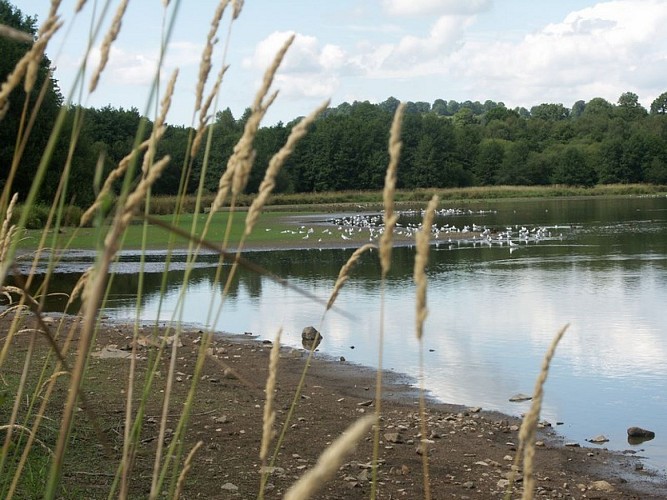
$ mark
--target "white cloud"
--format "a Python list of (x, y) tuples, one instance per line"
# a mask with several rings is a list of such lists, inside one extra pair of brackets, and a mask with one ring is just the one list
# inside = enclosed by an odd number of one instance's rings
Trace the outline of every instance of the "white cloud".
[(614, 101), (623, 92), (656, 81), (656, 66), (664, 76), (667, 69), (667, 38), (663, 28), (667, 21), (667, 10), (663, 1), (651, 0), (638, 1), (616, 1), (599, 3), (592, 7), (570, 13), (562, 22), (547, 25), (544, 29), (526, 36), (519, 43), (483, 42), (469, 43), (444, 66), (442, 70), (478, 83), (491, 95), (494, 91), (510, 100), (522, 103), (558, 100), (568, 105), (572, 99), (587, 99), (598, 96)]
[(487, 9), (492, 5), (492, 0), (383, 0), (382, 3), (386, 11), (391, 15), (399, 16), (410, 15), (468, 15), (477, 13)]
[[(275, 79), (275, 86), (280, 89), (282, 95), (292, 98), (304, 97), (311, 98), (325, 98), (330, 96), (336, 91), (340, 84), (338, 73), (345, 70), (345, 66), (349, 64), (347, 54), (340, 46), (332, 44), (322, 45), (316, 37), (302, 34), (297, 34), (296, 38), (288, 51)], [(263, 71), (273, 61), (276, 52), (291, 33), (287, 32), (274, 32), (258, 43), (252, 56), (244, 59), (243, 63), (244, 67)]]
[[(144, 85), (148, 85), (154, 78), (157, 65), (157, 58), (148, 53), (134, 52), (127, 51), (112, 44), (109, 53), (109, 58), (105, 68), (101, 76), (101, 83), (104, 84), (109, 77), (114, 84)], [(99, 48), (93, 48), (90, 53), (89, 58), (89, 65), (96, 70), (100, 62), (100, 52)]]

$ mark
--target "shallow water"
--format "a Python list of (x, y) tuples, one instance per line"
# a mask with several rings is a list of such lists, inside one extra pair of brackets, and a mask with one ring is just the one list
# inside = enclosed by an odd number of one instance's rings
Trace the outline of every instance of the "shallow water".
[[(432, 249), (428, 275), (428, 315), (424, 337), (426, 387), (441, 400), (519, 414), (527, 410), (529, 403), (511, 403), (507, 400), (516, 393), (531, 393), (544, 354), (555, 333), (568, 322), (570, 327), (557, 350), (545, 389), (542, 417), (555, 424), (566, 439), (585, 444), (584, 440), (602, 434), (611, 440), (603, 446), (619, 450), (632, 449), (647, 457), (647, 464), (664, 472), (667, 466), (667, 197), (643, 198), (480, 202), (459, 214), (439, 216), (438, 223), (461, 227), (474, 225), (491, 229), (494, 235), (510, 230), (512, 242), (480, 243), (478, 239), (450, 243), (444, 234)], [(254, 333), (271, 339), (282, 325), (286, 344), (299, 345), (301, 328), (320, 324), (324, 307), (264, 277), (240, 271), (217, 318), (211, 311), (211, 299), (220, 296), (221, 286), (214, 283), (216, 258), (206, 255), (191, 273), (183, 308), (177, 308), (184, 267), (184, 255), (177, 256), (171, 266), (164, 301), (159, 301), (164, 257), (158, 251), (149, 258), (140, 315), (144, 319), (180, 317), (181, 321), (215, 325), (217, 330)], [(377, 255), (365, 255), (335, 303), (345, 314), (330, 312), (323, 318), (321, 352), (365, 365), (377, 366), (381, 292)], [(385, 292), (385, 328), (384, 367), (418, 377), (418, 346), (414, 332), (414, 286), (411, 280), (414, 252), (411, 248), (397, 248)], [(256, 252), (248, 255), (252, 260), (326, 301), (342, 263), (350, 256), (351, 250), (316, 250)], [(118, 266), (107, 313), (114, 318), (131, 318), (136, 310), (137, 257), (129, 253)], [(71, 287), (90, 260), (90, 254), (71, 254), (54, 281), (63, 291)], [(634, 446), (627, 443), (626, 428), (637, 425), (656, 431), (656, 439)], [(529, 233), (527, 244), (518, 234), (523, 225)], [(539, 227), (543, 232), (539, 241), (532, 237)], [(405, 226), (418, 220), (406, 217), (401, 222)]]

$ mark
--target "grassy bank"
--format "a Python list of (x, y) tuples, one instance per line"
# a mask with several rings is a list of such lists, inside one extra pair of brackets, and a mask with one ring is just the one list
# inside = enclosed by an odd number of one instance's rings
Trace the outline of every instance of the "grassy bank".
[[(278, 195), (271, 198), (271, 205), (265, 208), (253, 232), (247, 236), (246, 246), (252, 248), (313, 247), (318, 242), (322, 247), (342, 244), (340, 234), (332, 234), (318, 228), (316, 233), (307, 232), (312, 225), (304, 226), (302, 220), (305, 216), (339, 212), (382, 211), (382, 192), (351, 191), (347, 192), (313, 193), (293, 195)], [(638, 185), (602, 185), (591, 188), (583, 188), (559, 186), (507, 186), (434, 190), (398, 191), (396, 195), (396, 203), (399, 208), (423, 208), (428, 198), (435, 192), (443, 199), (441, 206), (459, 207), (471, 203), (553, 198), (562, 197), (598, 197), (659, 196), (667, 194), (667, 186)], [(145, 244), (143, 221), (137, 220), (127, 228), (122, 246), (127, 249), (138, 249), (144, 246), (151, 249), (166, 249), (170, 244), (178, 249), (188, 246), (187, 241), (154, 224), (147, 223)], [(242, 206), (233, 212), (224, 209), (214, 214), (207, 237), (208, 242), (222, 244), (229, 224), (228, 247), (234, 249), (234, 242), (239, 241), (244, 231), (247, 208)], [(87, 227), (63, 226), (57, 234), (57, 248), (95, 249), (101, 240), (99, 228)], [(197, 199), (184, 197), (183, 208), (186, 212), (177, 219), (176, 226), (183, 231), (196, 233), (204, 226), (208, 214), (195, 215), (191, 212)], [(174, 224), (173, 211), (178, 200), (173, 197), (153, 197), (151, 204), (151, 212), (156, 219), (166, 224)], [(34, 249), (42, 236), (41, 230), (27, 229), (18, 245), (23, 249)], [(363, 243), (369, 239), (352, 234), (352, 242)], [(251, 197), (244, 197), (242, 205), (252, 203)], [(212, 200), (202, 199), (202, 206), (207, 206)]]

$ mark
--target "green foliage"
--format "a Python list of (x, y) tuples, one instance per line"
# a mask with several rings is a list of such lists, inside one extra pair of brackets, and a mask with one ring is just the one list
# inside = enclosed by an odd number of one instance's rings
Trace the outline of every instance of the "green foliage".
[[(20, 168), (16, 169), (12, 184), (12, 191), (20, 194), (23, 199), (32, 184), (41, 156), (38, 152), (44, 151), (60, 107), (62, 103), (62, 97), (55, 81), (51, 78), (49, 58), (45, 57), (39, 63), (35, 85), (30, 94), (26, 94), (22, 82), (9, 94), (9, 110), (0, 125), (0, 186), (4, 186), (11, 178), (13, 160), (19, 159)], [(28, 44), (0, 36), (0, 82), (4, 82), (22, 56), (29, 50)], [(24, 15), (21, 11), (6, 0), (0, 0), (0, 23), (36, 36), (37, 31), (35, 18)], [(34, 125), (28, 135), (25, 127), (21, 130), (22, 116), (26, 124), (32, 113), (37, 113)], [(23, 154), (15, 154), (20, 147), (16, 138), (27, 135)], [(44, 85), (47, 91), (39, 108), (36, 107), (38, 95)], [(22, 115), (26, 104), (27, 116)], [(42, 199), (47, 200), (49, 195), (45, 194)]]
[(653, 101), (651, 105), (650, 110), (651, 114), (663, 114), (661, 115), (667, 114), (667, 92), (664, 92)]
[[(667, 91), (652, 103), (650, 116), (640, 104), (636, 93), (624, 92), (615, 105), (601, 98), (575, 102), (571, 110), (560, 103), (542, 103), (530, 108), (507, 109), (502, 102), (444, 100), (408, 102), (402, 132), (403, 146), (397, 186), (404, 188), (438, 188), (477, 185), (541, 185), (553, 182), (565, 184), (664, 182), (667, 159)], [(387, 141), (392, 117), (400, 101), (391, 96), (379, 104), (364, 102), (343, 103), (325, 111), (285, 164), (276, 181), (276, 193), (293, 193), (381, 189), (388, 160)], [(91, 204), (96, 194), (93, 178), (100, 164), (102, 179), (129, 153), (137, 142), (149, 136), (153, 125), (134, 108), (128, 109), (106, 106), (100, 109), (68, 108), (61, 135), (52, 156), (39, 200), (52, 201), (66, 165), (71, 169), (69, 179), (76, 189), (66, 194), (67, 201), (84, 208)], [(201, 180), (206, 191), (213, 194), (248, 118), (249, 109), (236, 119), (229, 108), (218, 112), (210, 127), (211, 137), (207, 168), (203, 170), (204, 146), (193, 159), (188, 157), (194, 129), (183, 126), (168, 126), (157, 148), (157, 156), (171, 155), (170, 164), (152, 188), (153, 195), (176, 196), (184, 173), (188, 173), (185, 193), (194, 193)], [(280, 123), (260, 128), (254, 144), (256, 157), (246, 190), (248, 194), (257, 192), (272, 154), (276, 153), (297, 121), (286, 124)], [(42, 151), (62, 100), (53, 81), (48, 78), (49, 61), (42, 61), (41, 82), (52, 86), (49, 102), (43, 104), (28, 143), (29, 151)], [(0, 0), (0, 20), (35, 34), (35, 20), (24, 15), (4, 0)], [(24, 155), (11, 189), (26, 192), (40, 158), (36, 155)], [(11, 56), (0, 60), (0, 78), (7, 73), (27, 46), (0, 39), (3, 51)], [(2, 144), (12, 144), (16, 136), (19, 116), (11, 115), (0, 130)], [(0, 165), (10, 165), (13, 154), (11, 147), (0, 150)], [(74, 151), (69, 150), (77, 119), (83, 120)], [(13, 96), (12, 109), (16, 112), (25, 96)], [(32, 224), (42, 221), (37, 208)], [(0, 169), (0, 183), (4, 178), (9, 169)], [(156, 207), (158, 213), (169, 213), (170, 208)]]
[(594, 169), (590, 164), (582, 148), (575, 146), (565, 146), (557, 159), (556, 165), (553, 176), (554, 183), (572, 186), (585, 186), (589, 187), (595, 185), (597, 181), (597, 175)]
[(36, 204), (28, 208), (22, 205), (18, 205), (15, 210), (13, 216), (13, 223), (16, 223), (27, 208), (28, 212), (28, 217), (26, 220), (26, 228), (31, 229), (40, 229), (45, 227), (47, 222), (50, 209), (48, 206), (40, 204)]

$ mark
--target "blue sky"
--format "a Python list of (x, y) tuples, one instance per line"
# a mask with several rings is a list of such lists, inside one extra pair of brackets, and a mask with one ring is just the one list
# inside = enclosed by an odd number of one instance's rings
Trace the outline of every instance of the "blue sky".
[[(557, 101), (569, 107), (577, 100), (601, 97), (615, 103), (622, 92), (635, 92), (646, 107), (667, 88), (667, 2), (663, 0), (629, 0), (607, 1), (568, 0), (548, 1), (522, 0), (246, 0), (239, 18), (232, 25), (226, 62), (231, 65), (223, 81), (217, 109), (231, 108), (236, 118), (250, 105), (264, 69), (289, 33), (298, 34), (273, 85), (281, 93), (266, 117), (265, 124), (286, 121), (307, 113), (328, 97), (333, 105), (358, 100), (380, 102), (391, 96), (404, 100), (432, 102), (436, 99), (503, 101), (509, 108)], [(73, 16), (75, 0), (64, 0), (59, 11), (65, 24), (48, 49), (64, 95), (89, 106), (113, 105), (147, 110), (150, 83), (155, 75), (164, 9), (159, 0), (131, 0), (98, 90), (92, 94), (72, 92), (74, 79), (87, 45), (92, 16), (102, 10), (106, 0), (88, 0), (81, 14)], [(174, 32), (169, 43), (164, 71), (165, 79), (178, 66), (180, 73), (169, 123), (191, 125), (195, 85), (203, 46), (217, 0), (170, 0), (167, 16), (179, 5)], [(227, 11), (219, 31), (209, 88), (222, 63), (231, 10)], [(23, 0), (18, 3), (23, 12), (44, 19), (50, 5), (46, 0)], [(94, 44), (89, 61), (95, 66), (106, 24)], [(108, 25), (119, 0), (109, 2)]]

